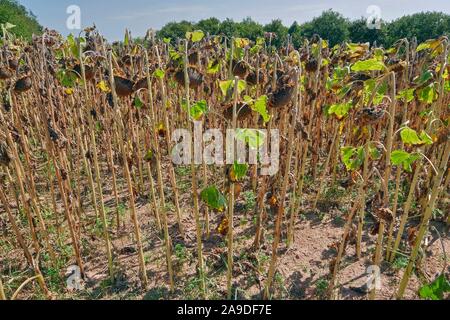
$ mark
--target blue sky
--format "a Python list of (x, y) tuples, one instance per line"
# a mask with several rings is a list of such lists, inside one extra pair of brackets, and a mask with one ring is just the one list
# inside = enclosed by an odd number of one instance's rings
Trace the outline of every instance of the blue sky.
[(313, 1), (295, 0), (175, 0), (18, 0), (35, 14), (42, 25), (55, 29), (65, 34), (71, 33), (65, 26), (68, 15), (65, 10), (71, 5), (78, 5), (81, 9), (81, 15), (82, 27), (90, 26), (94, 21), (103, 35), (112, 40), (122, 39), (125, 28), (131, 29), (133, 35), (142, 35), (150, 28), (158, 29), (168, 22), (183, 20), (195, 21), (213, 16), (221, 19), (230, 18), (239, 21), (248, 16), (261, 23), (266, 23), (275, 18), (280, 18), (286, 25), (290, 25), (295, 20), (301, 23), (319, 15), (323, 10), (332, 9), (337, 11), (350, 18), (358, 18), (362, 16), (368, 16), (366, 12), (369, 5), (376, 5), (380, 7), (382, 18), (389, 21), (403, 15), (423, 11), (441, 11), (450, 14), (450, 0), (350, 0), (317, 0)]

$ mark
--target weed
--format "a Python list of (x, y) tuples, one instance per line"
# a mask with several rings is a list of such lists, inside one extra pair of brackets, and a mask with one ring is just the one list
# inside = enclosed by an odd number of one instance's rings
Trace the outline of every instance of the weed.
[(329, 284), (328, 280), (321, 278), (323, 279), (319, 279), (316, 283), (316, 293), (317, 297), (322, 298), (324, 298), (326, 294)]

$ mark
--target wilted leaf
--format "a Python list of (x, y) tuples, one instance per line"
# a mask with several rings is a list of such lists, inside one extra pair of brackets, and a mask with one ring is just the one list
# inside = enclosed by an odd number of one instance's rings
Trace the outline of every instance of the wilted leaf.
[(350, 72), (349, 68), (347, 67), (343, 68), (339, 67), (336, 67), (334, 70), (333, 75), (333, 79), (340, 80), (344, 79)]
[(434, 75), (433, 74), (430, 70), (427, 70), (421, 74), (416, 80), (415, 78), (415, 83), (420, 86), (426, 83), (432, 79), (433, 79)]
[[(208, 108), (206, 100), (201, 100), (196, 103), (189, 108), (190, 117), (194, 119), (195, 120), (199, 120), (208, 110)], [(182, 108), (187, 111), (188, 111), (188, 107), (186, 99), (183, 99), (181, 103)]]
[[(438, 49), (442, 47), (442, 43), (441, 39), (431, 39), (421, 44), (417, 47), (416, 52), (418, 52), (428, 49), (430, 49), (434, 51), (432, 52), (436, 54), (436, 51), (440, 51), (436, 49)], [(437, 52), (438, 54), (441, 52)]]
[(416, 131), (410, 128), (406, 127), (401, 132), (401, 137), (404, 144), (411, 145), (419, 145), (423, 144), (422, 140), (419, 137)]
[[(219, 85), (221, 89), (222, 93), (224, 97), (228, 96), (228, 95), (233, 93), (234, 89), (235, 81), (233, 80), (230, 80), (226, 81), (220, 81)], [(238, 85), (238, 93), (241, 94), (246, 88), (246, 82), (243, 80), (239, 80)]]
[(70, 50), (74, 58), (79, 58), (80, 54), (79, 49), (79, 45), (81, 42), (81, 46), (87, 41), (82, 37), (80, 37), (76, 39), (75, 38), (73, 34), (70, 34), (67, 38), (67, 42)]
[(380, 61), (384, 61), (384, 51), (380, 48), (376, 48), (378, 49), (375, 49), (374, 55), (376, 59), (376, 60)]
[(351, 53), (359, 52), (363, 52), (367, 51), (369, 47), (365, 44), (351, 43), (346, 43), (347, 47)]
[(165, 72), (164, 71), (160, 69), (156, 69), (153, 73), (153, 76), (160, 79), (163, 79), (165, 75)]
[(398, 166), (403, 166), (404, 170), (408, 172), (412, 172), (412, 164), (421, 157), (417, 154), (411, 154), (405, 151), (401, 150), (396, 150), (392, 152), (391, 157), (391, 161), (393, 165)]
[(360, 61), (356, 62), (352, 67), (352, 71), (358, 72), (365, 71), (380, 71), (386, 69), (386, 67), (382, 61), (378, 61), (377, 59), (368, 59), (370, 60)]
[(250, 45), (250, 40), (246, 38), (235, 38), (234, 40), (234, 44), (235, 48), (245, 48), (245, 47)]
[(191, 41), (193, 42), (197, 42), (201, 41), (204, 37), (204, 32), (200, 30), (196, 30), (198, 31), (191, 32), (187, 32), (186, 35), (186, 39)]
[(220, 192), (216, 186), (211, 186), (209, 187), (204, 189), (201, 193), (201, 199), (211, 208), (219, 211), (223, 211), (227, 206), (227, 202), (225, 198), (221, 192)]
[(263, 46), (265, 43), (265, 38), (261, 37), (258, 37), (256, 41), (256, 45)]
[(208, 63), (207, 73), (210, 74), (215, 74), (219, 72), (221, 67), (221, 63), (217, 60), (213, 60)]
[(434, 144), (433, 143), (433, 140), (426, 132), (422, 130), (421, 135), (420, 133), (420, 138), (423, 144), (430, 145)]
[(252, 109), (258, 113), (260, 114), (263, 119), (264, 123), (268, 123), (270, 120), (270, 116), (268, 113), (267, 107), (268, 97), (265, 95), (263, 95), (255, 101), (256, 102), (252, 105)]
[(74, 72), (65, 70), (66, 69), (62, 69), (57, 72), (57, 78), (59, 82), (63, 87), (68, 88), (74, 88), (77, 82), (77, 76)]
[(108, 86), (105, 81), (102, 81), (98, 83), (96, 87), (100, 89), (102, 92), (109, 93), (111, 91), (109, 87)]
[(263, 47), (259, 45), (257, 45), (253, 46), (250, 50), (250, 54), (253, 55), (254, 55), (260, 52)]
[(237, 129), (236, 132), (236, 139), (237, 139), (246, 143), (254, 150), (261, 148), (264, 145), (266, 136), (264, 132), (259, 130), (251, 129)]
[(420, 44), (417, 48), (416, 51), (417, 52), (419, 52), (430, 48), (430, 44), (425, 42), (425, 43)]
[(357, 170), (361, 167), (364, 162), (364, 148), (362, 147), (357, 148), (351, 147), (343, 147), (341, 150), (341, 156), (344, 163), (348, 171), (349, 170)]
[(438, 97), (438, 93), (436, 92), (434, 84), (433, 83), (428, 86), (424, 88), (419, 91), (419, 100), (423, 102), (428, 104), (432, 104)]
[(390, 47), (387, 51), (386, 49), (386, 53), (391, 54), (396, 54), (398, 51), (398, 49), (394, 47), (391, 48)]
[(399, 99), (405, 102), (409, 103), (414, 100), (414, 95), (415, 89), (413, 88), (411, 89), (407, 89), (400, 91), (397, 97)]
[(194, 120), (198, 120), (207, 112), (208, 108), (206, 100), (201, 100), (193, 105), (190, 109), (190, 115)]
[(397, 151), (393, 151), (391, 155), (391, 160), (392, 164), (397, 166), (400, 165), (407, 159), (412, 155), (407, 152), (402, 150), (395, 150)]
[(346, 116), (353, 106), (351, 102), (346, 102), (348, 103), (344, 103), (331, 105), (329, 109), (328, 110), (328, 115), (335, 115), (338, 120), (340, 120), (344, 118)]
[(176, 61), (181, 60), (182, 58), (182, 57), (177, 51), (172, 48), (169, 48), (169, 55), (171, 60)]
[(384, 99), (388, 89), (388, 85), (387, 81), (385, 81), (379, 85), (378, 84), (378, 89), (376, 80), (372, 79), (370, 79), (365, 81), (364, 86), (364, 104), (368, 104), (373, 94), (373, 92), (377, 87), (377, 91), (374, 97), (373, 104), (375, 105), (379, 105)]

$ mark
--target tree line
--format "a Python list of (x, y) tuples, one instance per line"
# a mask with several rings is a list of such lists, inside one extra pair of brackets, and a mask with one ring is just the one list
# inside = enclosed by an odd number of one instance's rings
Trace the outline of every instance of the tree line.
[(379, 29), (368, 28), (366, 17), (355, 20), (346, 19), (342, 14), (331, 10), (327, 10), (317, 17), (308, 22), (301, 24), (295, 22), (289, 27), (285, 26), (280, 19), (275, 19), (265, 25), (260, 24), (249, 17), (240, 22), (236, 22), (231, 19), (220, 20), (216, 18), (208, 18), (195, 23), (187, 21), (171, 22), (167, 24), (157, 32), (157, 37), (161, 39), (171, 39), (184, 38), (186, 33), (195, 30), (201, 30), (212, 35), (224, 35), (228, 37), (238, 37), (247, 38), (254, 41), (268, 33), (274, 33), (278, 36), (271, 43), (278, 47), (287, 41), (288, 34), (294, 46), (299, 47), (305, 38), (311, 38), (316, 34), (329, 41), (332, 46), (344, 41), (376, 43), (388, 47), (401, 38), (411, 38), (416, 37), (419, 43), (432, 38), (436, 38), (445, 35), (450, 35), (450, 15), (440, 12), (423, 12), (405, 16), (391, 22), (381, 21)]
[(15, 26), (15, 27), (9, 31), (13, 33), (18, 37), (22, 37), (25, 39), (31, 39), (33, 34), (40, 34), (42, 31), (42, 27), (38, 22), (34, 14), (26, 9), (23, 5), (21, 5), (15, 0), (0, 0), (0, 24), (6, 25), (8, 23)]
[[(247, 38), (254, 41), (268, 33), (273, 33), (277, 36), (272, 40), (272, 44), (279, 47), (286, 42), (288, 35), (295, 46), (299, 47), (305, 38), (311, 38), (316, 34), (329, 41), (331, 46), (344, 41), (376, 43), (388, 47), (401, 38), (409, 38), (416, 37), (419, 43), (431, 38), (435, 38), (445, 35), (450, 35), (450, 15), (440, 12), (425, 12), (404, 16), (391, 22), (382, 21), (379, 29), (371, 29), (367, 27), (367, 18), (362, 18), (355, 20), (347, 19), (341, 14), (330, 9), (308, 22), (301, 24), (295, 22), (289, 27), (285, 26), (280, 19), (275, 19), (265, 25), (258, 23), (249, 17), (240, 22), (236, 22), (231, 19), (220, 20), (216, 18), (203, 19), (196, 23), (187, 21), (173, 22), (168, 23), (157, 32), (157, 37), (161, 39), (171, 39), (184, 38), (186, 33), (195, 30), (201, 30), (212, 35), (224, 35), (228, 37), (238, 37)], [(29, 40), (33, 34), (41, 34), (42, 28), (33, 13), (29, 11), (15, 0), (0, 0), (0, 24), (10, 23), (16, 26), (11, 31), (17, 35)]]

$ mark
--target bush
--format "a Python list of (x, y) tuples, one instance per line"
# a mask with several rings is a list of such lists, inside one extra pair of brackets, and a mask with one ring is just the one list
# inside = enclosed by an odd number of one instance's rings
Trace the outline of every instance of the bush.
[(13, 0), (0, 0), (0, 23), (3, 24), (10, 23), (16, 26), (8, 31), (20, 37), (30, 40), (33, 34), (39, 34), (42, 32), (42, 28), (36, 19), (33, 13), (28, 11), (24, 6), (20, 5), (17, 1)]

